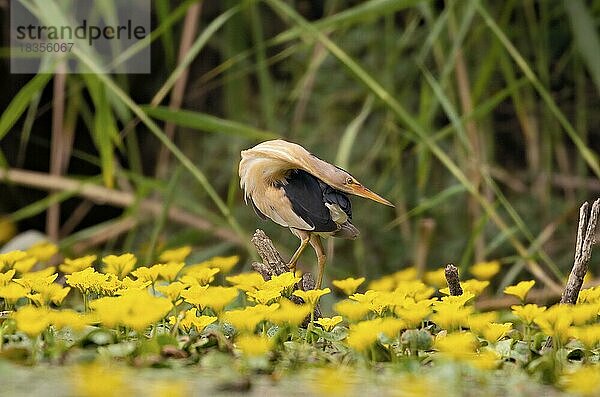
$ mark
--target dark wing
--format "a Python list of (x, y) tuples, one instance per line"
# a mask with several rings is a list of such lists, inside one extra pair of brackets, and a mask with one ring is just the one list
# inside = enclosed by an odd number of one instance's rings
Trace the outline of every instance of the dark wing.
[(323, 197), (326, 203), (331, 204), (337, 205), (345, 212), (349, 219), (352, 219), (352, 208), (350, 200), (346, 194), (333, 188), (322, 181), (318, 180), (320, 187), (322, 191)]
[(333, 221), (329, 210), (325, 205), (323, 193), (318, 179), (312, 175), (302, 170), (292, 170), (286, 177), (287, 184), (281, 184), (281, 188), (284, 189), (286, 196), (292, 204), (293, 211), (306, 222), (313, 227), (315, 232), (332, 232), (338, 230), (338, 225)]

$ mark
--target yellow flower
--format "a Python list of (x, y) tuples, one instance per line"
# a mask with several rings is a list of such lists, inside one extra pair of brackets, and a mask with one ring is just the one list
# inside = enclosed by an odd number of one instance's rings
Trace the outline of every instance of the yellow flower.
[(401, 320), (393, 318), (376, 318), (378, 319), (364, 321), (350, 325), (347, 341), (348, 345), (355, 350), (360, 351), (364, 351), (374, 343), (377, 339), (379, 334), (382, 333), (390, 337), (395, 337), (404, 326), (404, 322)]
[(430, 285), (439, 289), (444, 287), (447, 283), (445, 276), (445, 268), (439, 268), (439, 269), (432, 271), (425, 272), (423, 279), (426, 283)]
[(234, 327), (238, 333), (242, 333), (246, 332), (253, 333), (259, 323), (264, 320), (264, 315), (253, 310), (252, 311), (253, 307), (247, 307), (244, 309), (232, 310), (224, 312), (221, 317), (222, 321), (228, 323)]
[(471, 279), (469, 280), (465, 280), (467, 281), (461, 283), (462, 289), (463, 287), (464, 292), (469, 292), (473, 293), (473, 295), (477, 296), (481, 294), (483, 291), (490, 283), (489, 281), (480, 281), (475, 279)]
[(251, 312), (261, 316), (264, 319), (268, 319), (271, 314), (275, 312), (279, 309), (281, 305), (278, 303), (274, 303), (269, 305), (260, 304), (253, 306), (247, 306), (245, 309)]
[(404, 269), (396, 272), (391, 275), (397, 282), (410, 281), (412, 281), (417, 280), (417, 276), (418, 274), (417, 269), (413, 266)]
[(317, 324), (321, 325), (325, 331), (330, 331), (337, 325), (342, 322), (342, 317), (340, 316), (335, 316), (331, 318), (320, 318), (319, 320), (315, 321)]
[(50, 242), (46, 241), (41, 241), (34, 244), (26, 250), (28, 256), (36, 258), (39, 262), (48, 262), (58, 251), (58, 247), (54, 244)]
[(15, 269), (11, 269), (4, 273), (0, 273), (0, 288), (9, 284), (13, 278), (16, 272), (16, 270)]
[(220, 256), (214, 257), (206, 261), (193, 265), (189, 267), (190, 269), (211, 268), (218, 268), (222, 274), (226, 274), (230, 272), (235, 266), (239, 261), (239, 256), (234, 256), (224, 257)]
[(35, 337), (44, 331), (50, 324), (51, 319), (50, 312), (47, 308), (37, 308), (29, 305), (21, 308), (15, 312), (12, 313), (12, 317), (16, 320), (16, 328), (31, 337)]
[(390, 275), (371, 281), (368, 285), (368, 289), (376, 291), (390, 291), (395, 288), (397, 283), (394, 277)]
[(332, 291), (328, 288), (323, 289), (318, 289), (305, 291), (299, 290), (294, 291), (293, 295), (300, 297), (304, 302), (314, 307), (318, 302), (321, 296), (326, 295)]
[(74, 369), (75, 385), (75, 395), (83, 397), (114, 397), (126, 395), (131, 395), (132, 391), (130, 387), (130, 375), (126, 374), (123, 370), (117, 367), (95, 363), (82, 365)]
[(500, 262), (496, 260), (492, 261), (475, 263), (469, 270), (471, 274), (479, 280), (489, 280), (497, 274), (500, 270)]
[(383, 316), (385, 311), (391, 306), (394, 306), (395, 300), (394, 302), (394, 297), (391, 293), (385, 292), (381, 292), (376, 296), (368, 303), (369, 307), (369, 310), (375, 313), (379, 316)]
[(269, 280), (264, 283), (261, 288), (266, 290), (271, 289), (279, 289), (280, 291), (288, 289), (292, 287), (302, 279), (296, 276), (291, 272), (287, 272), (277, 276), (274, 276)]
[(0, 270), (8, 269), (12, 269), (15, 263), (26, 258), (28, 255), (25, 251), (15, 250), (5, 253), (0, 253)]
[(127, 275), (133, 270), (136, 263), (137, 259), (132, 253), (126, 253), (121, 255), (111, 255), (105, 256), (102, 260), (105, 265), (104, 272), (114, 274), (120, 279), (124, 278)]
[(267, 304), (274, 300), (276, 300), (281, 297), (280, 289), (263, 289), (256, 291), (249, 291), (245, 294), (253, 301), (262, 304)]
[(501, 362), (502, 357), (495, 351), (491, 349), (487, 348), (482, 351), (478, 354), (474, 356), (470, 362), (474, 367), (484, 370), (491, 370), (496, 369)]
[(365, 317), (365, 316), (369, 311), (369, 305), (362, 303), (354, 302), (350, 300), (344, 300), (339, 302), (334, 305), (334, 311), (342, 315), (343, 317), (352, 322), (357, 321)]
[(82, 257), (73, 259), (66, 258), (63, 264), (59, 265), (59, 270), (66, 274), (70, 274), (75, 272), (79, 272), (92, 267), (93, 263), (96, 259), (96, 255), (90, 255)]
[(583, 325), (589, 322), (595, 322), (598, 316), (600, 305), (596, 304), (585, 303), (583, 304), (577, 304), (571, 307), (571, 314), (573, 321), (573, 325)]
[(412, 281), (402, 281), (398, 283), (398, 285), (394, 291), (394, 294), (399, 296), (413, 298), (416, 302), (420, 301), (425, 300), (432, 296), (435, 292), (435, 289), (418, 280), (414, 280)]
[(10, 305), (14, 304), (17, 300), (26, 296), (30, 290), (26, 288), (21, 285), (14, 282), (9, 282), (6, 286), (0, 287), (0, 297), (4, 299)]
[(183, 246), (178, 248), (166, 250), (160, 254), (159, 259), (162, 262), (184, 262), (187, 257), (188, 257), (192, 250), (190, 246)]
[(96, 322), (93, 316), (79, 313), (69, 309), (65, 309), (67, 310), (53, 311), (50, 314), (50, 323), (56, 327), (57, 329), (68, 328), (72, 329), (76, 331), (82, 331), (85, 327), (90, 325)]
[(21, 280), (22, 279), (29, 279), (27, 280), (36, 279), (49, 278), (53, 275), (52, 281), (53, 281), (59, 276), (56, 272), (56, 268), (54, 266), (50, 266), (41, 270), (29, 272), (22, 274)]
[(364, 294), (358, 293), (354, 293), (353, 295), (349, 296), (350, 299), (361, 303), (366, 303), (368, 304), (373, 302), (376, 298), (381, 296), (385, 291), (367, 290)]
[(158, 272), (159, 278), (170, 282), (174, 281), (179, 273), (183, 268), (186, 264), (183, 262), (170, 262), (165, 264), (158, 264), (153, 266), (152, 268), (156, 268)]
[(121, 288), (118, 292), (118, 294), (122, 294), (134, 291), (139, 291), (144, 290), (151, 285), (151, 281), (146, 281), (139, 279), (133, 280), (127, 276), (121, 281)]
[(504, 294), (513, 295), (519, 298), (523, 302), (524, 302), (530, 289), (535, 285), (535, 280), (528, 281), (522, 281), (515, 285), (506, 287), (504, 290)]
[(232, 302), (232, 301), (238, 297), (238, 289), (231, 287), (210, 287), (192, 286), (190, 289), (182, 291), (181, 296), (189, 303), (198, 307), (202, 310), (207, 307), (211, 307), (216, 312), (221, 312), (225, 306)]
[(417, 328), (421, 323), (424, 319), (432, 313), (431, 302), (427, 301), (414, 302), (414, 300), (406, 300), (402, 305), (395, 308), (394, 311), (396, 315), (406, 323), (407, 328)]
[(458, 332), (445, 335), (447, 336), (439, 335), (436, 338), (434, 346), (440, 353), (440, 356), (456, 360), (464, 360), (472, 358), (478, 346), (477, 338), (471, 332)]
[(195, 285), (193, 284), (203, 285), (207, 285), (213, 281), (216, 274), (220, 272), (220, 269), (214, 268), (203, 267), (201, 268), (194, 268), (185, 270), (185, 275), (180, 279), (189, 285)]
[(471, 331), (478, 334), (482, 334), (483, 330), (491, 323), (497, 321), (498, 317), (497, 312), (491, 311), (493, 312), (478, 313), (470, 315), (468, 319), (468, 325)]
[(172, 302), (176, 302), (180, 297), (181, 292), (188, 287), (181, 282), (176, 281), (166, 285), (157, 286), (156, 289), (158, 291), (166, 297)]
[(100, 287), (102, 283), (106, 280), (108, 276), (97, 272), (93, 268), (89, 267), (81, 271), (73, 272), (72, 274), (65, 276), (66, 283), (72, 287), (76, 288), (83, 294), (96, 293), (100, 293)]
[(259, 273), (255, 272), (250, 272), (246, 273), (242, 273), (232, 276), (227, 276), (226, 280), (237, 288), (243, 291), (253, 291), (261, 288), (265, 281)]
[(570, 307), (567, 305), (558, 304), (551, 307), (537, 317), (534, 321), (541, 329), (544, 334), (559, 339), (561, 343), (565, 343), (568, 339), (572, 322), (572, 317)]
[(451, 305), (460, 306), (464, 306), (471, 300), (476, 296), (470, 291), (465, 291), (462, 295), (458, 296), (446, 296), (442, 297), (440, 301), (433, 302), (433, 306), (444, 306)]
[(332, 283), (333, 285), (344, 292), (347, 296), (354, 294), (359, 286), (365, 281), (365, 278), (363, 277), (357, 279), (351, 277), (341, 280), (333, 280)]
[(482, 334), (485, 339), (489, 342), (494, 343), (504, 337), (512, 328), (512, 323), (508, 322), (503, 324), (497, 323), (490, 323), (482, 330)]
[(272, 346), (272, 342), (267, 338), (261, 336), (253, 335), (241, 335), (236, 339), (235, 344), (237, 348), (239, 348), (244, 356), (253, 357), (261, 356), (269, 352)]
[(50, 271), (44, 271), (29, 273), (24, 274), (22, 278), (13, 279), (13, 281), (32, 291), (38, 291), (43, 288), (51, 284), (55, 281), (59, 274), (48, 274), (54, 271), (54, 269), (50, 267)]
[(135, 277), (144, 281), (150, 281), (152, 285), (159, 279), (161, 267), (153, 266), (149, 268), (147, 267), (139, 267), (130, 273)]
[(363, 328), (354, 328), (351, 326), (349, 331), (346, 340), (347, 345), (353, 349), (360, 352), (365, 351), (377, 341), (377, 333), (376, 333), (369, 329)]
[(600, 303), (600, 286), (584, 289), (582, 289), (579, 294), (578, 303)]
[(600, 389), (600, 372), (598, 369), (597, 365), (590, 365), (586, 366), (583, 366), (575, 371), (562, 377), (561, 383), (565, 390), (571, 393), (575, 393), (581, 395), (597, 396)]
[(39, 306), (48, 305), (50, 302), (56, 305), (60, 305), (67, 295), (72, 288), (66, 287), (63, 288), (60, 284), (52, 283), (47, 285), (43, 285), (37, 288), (36, 289), (37, 294), (29, 294), (26, 296)]
[(123, 288), (123, 284), (118, 278), (115, 274), (110, 273), (105, 275), (104, 279), (99, 283), (98, 288), (98, 293), (104, 295), (113, 296), (119, 293)]
[(33, 257), (26, 257), (26, 258), (19, 260), (14, 263), (12, 268), (16, 270), (18, 272), (22, 274), (29, 272), (35, 266), (38, 261), (37, 258)]
[(182, 290), (179, 295), (187, 302), (193, 305), (198, 306), (200, 302), (205, 302), (204, 295), (209, 286), (207, 285), (203, 286), (197, 285), (192, 285), (190, 288)]
[(535, 304), (528, 304), (526, 305), (515, 305), (511, 306), (513, 314), (526, 324), (528, 325), (534, 322), (534, 320), (540, 316), (546, 309), (546, 306), (539, 307)]
[(390, 317), (387, 317), (380, 320), (378, 327), (379, 332), (384, 334), (389, 337), (392, 338), (396, 337), (401, 330), (406, 328), (406, 325), (404, 321), (399, 319)]
[(284, 298), (279, 301), (279, 308), (275, 311), (269, 314), (266, 318), (271, 322), (280, 325), (286, 325), (298, 326), (304, 322), (311, 312), (312, 308), (306, 304), (298, 305)]
[(570, 335), (578, 339), (584, 345), (587, 350), (593, 350), (600, 342), (600, 324), (592, 324), (594, 325), (589, 325), (577, 327), (571, 327), (570, 331)]
[(142, 290), (117, 297), (104, 297), (90, 302), (90, 308), (93, 309), (104, 326), (111, 328), (121, 325), (140, 332), (144, 331), (148, 326), (157, 322), (163, 318), (172, 308), (172, 303), (166, 298), (152, 296)]
[(189, 332), (193, 327), (199, 332), (203, 331), (207, 326), (217, 321), (217, 317), (211, 316), (201, 315), (203, 316), (197, 316), (197, 311), (196, 307), (186, 311), (183, 318), (179, 323), (179, 327), (185, 331), (185, 332)]
[(468, 319), (473, 311), (473, 307), (466, 307), (454, 305), (446, 305), (442, 306), (436, 306), (436, 313), (431, 315), (431, 320), (441, 328), (448, 330), (455, 330), (468, 325)]

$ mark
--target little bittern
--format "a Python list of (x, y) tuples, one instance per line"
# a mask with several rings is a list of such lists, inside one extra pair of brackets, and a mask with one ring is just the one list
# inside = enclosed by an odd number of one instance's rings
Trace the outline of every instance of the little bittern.
[(365, 187), (346, 171), (322, 160), (310, 153), (300, 145), (282, 140), (272, 140), (261, 143), (250, 149), (242, 151), (239, 167), (240, 185), (244, 191), (246, 203), (250, 200), (257, 215), (264, 219), (268, 218), (278, 224), (288, 228), (302, 241), (287, 265), (294, 271), (296, 263), (309, 242), (317, 254), (318, 267), (317, 288), (321, 287), (326, 258), (320, 237), (332, 236), (354, 240), (359, 234), (358, 229), (351, 223), (352, 215), (351, 203), (348, 194), (364, 197), (389, 206), (393, 206), (390, 202)]

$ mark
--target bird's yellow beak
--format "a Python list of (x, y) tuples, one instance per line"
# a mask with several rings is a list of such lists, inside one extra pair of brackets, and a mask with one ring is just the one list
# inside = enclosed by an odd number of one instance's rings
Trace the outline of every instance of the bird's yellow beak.
[(395, 207), (391, 202), (380, 196), (362, 185), (356, 184), (351, 185), (352, 194), (365, 198), (372, 200), (377, 202), (391, 207)]

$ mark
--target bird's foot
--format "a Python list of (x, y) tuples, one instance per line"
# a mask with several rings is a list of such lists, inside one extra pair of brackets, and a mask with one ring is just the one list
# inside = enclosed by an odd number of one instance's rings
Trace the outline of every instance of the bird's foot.
[(291, 262), (286, 265), (288, 267), (289, 271), (293, 273), (295, 277), (296, 267), (296, 263), (293, 263)]

